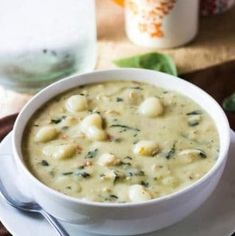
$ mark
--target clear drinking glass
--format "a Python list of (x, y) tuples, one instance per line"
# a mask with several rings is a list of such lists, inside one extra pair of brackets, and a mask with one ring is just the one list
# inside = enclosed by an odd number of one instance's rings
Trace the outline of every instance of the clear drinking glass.
[(34, 92), (63, 77), (76, 73), (88, 72), (94, 68), (96, 60), (96, 31), (95, 8), (95, 0), (2, 0), (0, 6), (0, 84), (11, 89), (21, 92)]

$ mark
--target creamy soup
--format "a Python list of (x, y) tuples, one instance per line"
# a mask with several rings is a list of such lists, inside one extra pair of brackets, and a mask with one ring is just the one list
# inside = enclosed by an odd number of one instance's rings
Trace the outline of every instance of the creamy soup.
[(213, 121), (206, 112), (200, 106), (190, 99), (176, 92), (163, 89), (149, 84), (130, 81), (111, 81), (78, 87), (54, 98), (41, 107), (30, 120), (24, 133), (23, 152), (26, 164), (35, 177), (48, 186), (67, 195), (90, 201), (123, 203), (128, 202), (138, 202), (156, 198), (172, 193), (191, 184), (205, 175), (217, 160), (219, 149), (218, 133)]

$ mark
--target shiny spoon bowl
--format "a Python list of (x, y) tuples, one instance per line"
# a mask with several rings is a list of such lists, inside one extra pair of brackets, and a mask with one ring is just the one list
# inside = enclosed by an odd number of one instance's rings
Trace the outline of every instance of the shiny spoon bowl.
[(0, 178), (0, 194), (5, 200), (8, 204), (17, 209), (23, 211), (27, 212), (38, 213), (42, 215), (53, 227), (57, 233), (58, 235), (63, 236), (69, 236), (69, 235), (64, 228), (58, 221), (57, 219), (45, 211), (40, 205), (35, 202), (31, 201), (21, 201), (11, 196), (6, 189), (3, 183)]

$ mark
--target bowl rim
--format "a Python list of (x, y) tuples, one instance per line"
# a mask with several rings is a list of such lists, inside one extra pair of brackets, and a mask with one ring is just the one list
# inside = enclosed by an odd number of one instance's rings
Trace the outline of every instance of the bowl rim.
[[(55, 197), (65, 201), (82, 205), (98, 207), (113, 208), (122, 208), (140, 206), (145, 206), (160, 203), (164, 201), (170, 200), (179, 196), (187, 193), (191, 190), (204, 183), (218, 170), (226, 159), (229, 150), (230, 142), (230, 128), (228, 120), (226, 115), (221, 107), (214, 98), (213, 98), (206, 92), (199, 87), (185, 80), (178, 77), (161, 72), (145, 69), (141, 69), (129, 68), (121, 69), (117, 69), (99, 70), (86, 73), (78, 74), (67, 77), (52, 84), (43, 89), (35, 95), (28, 101), (19, 114), (14, 124), (13, 131), (12, 139), (13, 151), (13, 156), (16, 163), (31, 181), (32, 182), (42, 189)], [(205, 95), (221, 114), (224, 121), (224, 125), (225, 129), (223, 139), (226, 139), (226, 142), (224, 146), (224, 153), (219, 152), (218, 158), (213, 166), (209, 170), (207, 173), (193, 183), (176, 191), (166, 195), (156, 198), (141, 202), (127, 202), (123, 203), (103, 202), (98, 202), (81, 199), (70, 196), (53, 189), (42, 182), (34, 176), (26, 166), (20, 154), (16, 144), (17, 140), (17, 130), (21, 120), (25, 115), (25, 111), (29, 105), (39, 99), (47, 92), (57, 85), (62, 84), (69, 80), (93, 74), (101, 74), (106, 72), (111, 73), (125, 72), (124, 73), (130, 72), (155, 73), (157, 77), (167, 77), (182, 81), (186, 86), (190, 86), (193, 90), (194, 89)], [(69, 88), (65, 87), (62, 92), (59, 92), (52, 97), (47, 100), (47, 102), (58, 95), (71, 89), (79, 85), (79, 81), (77, 85)], [(27, 116), (26, 120), (29, 121), (29, 120), (35, 112), (30, 115), (26, 115)], [(101, 82), (106, 80), (99, 79), (100, 83)], [(216, 123), (214, 118), (210, 116), (215, 123)], [(92, 82), (87, 84), (98, 83), (96, 82)], [(45, 102), (40, 104), (41, 106), (46, 103)], [(143, 81), (145, 83), (149, 83), (144, 81)], [(218, 128), (217, 130), (219, 135)]]

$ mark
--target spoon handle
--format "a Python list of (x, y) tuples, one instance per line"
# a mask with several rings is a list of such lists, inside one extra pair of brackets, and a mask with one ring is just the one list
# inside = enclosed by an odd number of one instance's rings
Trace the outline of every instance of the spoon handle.
[(58, 235), (63, 236), (69, 236), (69, 235), (59, 221), (54, 217), (45, 211), (46, 210), (41, 209), (40, 212), (50, 224), (51, 224), (58, 234)]

